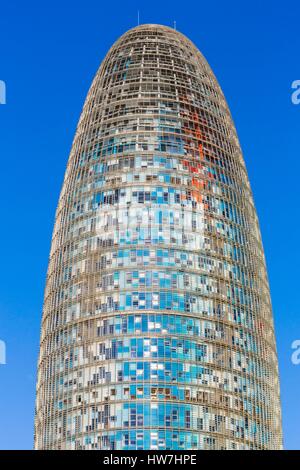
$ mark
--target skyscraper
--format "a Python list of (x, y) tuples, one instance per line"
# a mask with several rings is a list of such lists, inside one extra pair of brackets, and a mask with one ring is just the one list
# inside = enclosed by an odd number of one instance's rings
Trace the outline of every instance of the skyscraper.
[(223, 94), (208, 64), (194, 45), (178, 31), (160, 25), (142, 25), (127, 32), (111, 48), (95, 76), (82, 111), (69, 159), (57, 210), (46, 285), (42, 325), (36, 403), (35, 448), (51, 449), (276, 449), (282, 446), (277, 357), (268, 282), (258, 222), (245, 166), (233, 122)]

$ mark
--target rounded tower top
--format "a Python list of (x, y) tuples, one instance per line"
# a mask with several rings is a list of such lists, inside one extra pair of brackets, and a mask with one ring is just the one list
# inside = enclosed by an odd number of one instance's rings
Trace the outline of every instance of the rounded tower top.
[[(204, 60), (207, 67), (211, 70), (208, 64), (203, 55), (199, 50), (195, 44), (185, 35), (181, 32), (176, 29), (169, 26), (157, 24), (146, 24), (148, 23), (138, 25), (128, 30), (119, 37), (113, 45), (111, 49), (118, 45), (118, 44), (128, 40), (140, 41), (144, 40), (149, 41), (156, 41), (161, 40), (163, 41), (170, 40), (177, 43), (178, 47), (183, 47), (188, 48), (184, 51), (189, 55), (191, 59), (196, 59), (197, 56)], [(187, 51), (192, 50), (192, 55)], [(215, 85), (219, 86), (217, 80)]]

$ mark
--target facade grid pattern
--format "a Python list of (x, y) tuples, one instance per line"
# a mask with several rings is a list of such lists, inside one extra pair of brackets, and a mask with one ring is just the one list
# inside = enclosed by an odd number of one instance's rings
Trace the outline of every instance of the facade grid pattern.
[(127, 32), (113, 45), (99, 69), (89, 91), (79, 122), (68, 162), (55, 220), (44, 301), (38, 372), (34, 445), (38, 449), (186, 449), (278, 449), (282, 446), (278, 369), (270, 295), (259, 226), (244, 162), (233, 122), (223, 94), (207, 62), (188, 38), (173, 29), (156, 25), (142, 25)]

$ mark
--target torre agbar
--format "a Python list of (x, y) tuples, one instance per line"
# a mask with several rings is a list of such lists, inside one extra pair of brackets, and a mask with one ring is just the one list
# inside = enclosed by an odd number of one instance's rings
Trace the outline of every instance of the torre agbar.
[(136, 27), (128, 31), (112, 46), (97, 72), (87, 96), (74, 139), (57, 208), (45, 292), (38, 371), (35, 428), (35, 449), (161, 450), (280, 449), (282, 445), (281, 416), (277, 356), (268, 281), (258, 221), (246, 170), (234, 125), (222, 91), (207, 62), (190, 40), (174, 29), (153, 24)]

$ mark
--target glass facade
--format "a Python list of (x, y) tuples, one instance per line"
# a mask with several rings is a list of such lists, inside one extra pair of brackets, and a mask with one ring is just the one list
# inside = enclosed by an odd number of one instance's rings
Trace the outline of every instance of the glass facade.
[(113, 45), (96, 74), (85, 103), (74, 139), (56, 214), (45, 293), (38, 374), (35, 429), (35, 448), (40, 449), (272, 449), (281, 448), (281, 417), (276, 349), (268, 282), (257, 217), (246, 171), (233, 122), (221, 89), (205, 59), (187, 38), (173, 29), (156, 25), (142, 25), (127, 32)]

